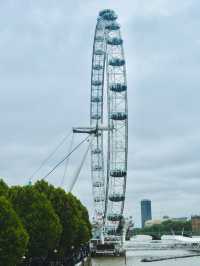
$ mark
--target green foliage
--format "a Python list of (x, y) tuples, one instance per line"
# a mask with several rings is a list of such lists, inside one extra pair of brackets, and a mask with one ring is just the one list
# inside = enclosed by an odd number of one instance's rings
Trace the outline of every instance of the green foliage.
[(7, 196), (9, 188), (5, 182), (4, 183), (3, 179), (0, 179), (0, 196)]
[(76, 218), (78, 222), (77, 221), (77, 226), (75, 236), (74, 243), (73, 243), (75, 247), (79, 247), (80, 245), (89, 241), (91, 237), (91, 226), (87, 209), (81, 203), (77, 198), (70, 193), (67, 194), (70, 205), (73, 209), (74, 215)]
[[(57, 249), (60, 255), (69, 254), (71, 251), (72, 247), (77, 248), (91, 239), (91, 226), (87, 209), (83, 206), (79, 200), (70, 193), (66, 193), (62, 188), (56, 188), (44, 181), (39, 181), (33, 186), (17, 186), (9, 188), (4, 181), (0, 179), (0, 265), (7, 266), (12, 266), (17, 264), (21, 259), (24, 254), (29, 257), (42, 257), (44, 258), (52, 254), (55, 249)], [(2, 194), (6, 197), (1, 197)]]
[(22, 187), (17, 186), (10, 189), (9, 193), (10, 199), (14, 207), (29, 235), (30, 239), (28, 247), (28, 256), (32, 257), (36, 256), (47, 257), (48, 253), (57, 248), (60, 237), (62, 231), (62, 227), (60, 221), (53, 208), (50, 202), (45, 195), (39, 192), (33, 187), (28, 186)]
[(88, 227), (87, 222), (86, 222), (82, 219), (80, 219), (76, 233), (75, 244), (74, 242), (75, 247), (79, 247), (82, 244), (86, 243), (90, 240), (91, 236), (91, 234), (90, 227)]
[(63, 189), (59, 188), (55, 188), (51, 185), (44, 181), (39, 181), (35, 184), (35, 188), (40, 192), (43, 192), (51, 202), (54, 209), (60, 219), (61, 223), (62, 223), (63, 231), (61, 236), (59, 248), (59, 252), (63, 254), (71, 250), (72, 246), (77, 247), (84, 243), (88, 242), (91, 237), (91, 225), (89, 221), (89, 218), (87, 210), (81, 203), (81, 202), (70, 193), (67, 194)]
[(59, 249), (63, 254), (65, 250), (66, 249), (70, 249), (73, 244), (74, 237), (76, 229), (77, 223), (77, 222), (73, 214), (73, 210), (68, 201), (68, 199), (67, 195), (64, 190), (55, 188), (44, 181), (39, 181), (35, 184), (35, 188), (40, 192), (44, 193), (49, 200), (50, 200), (52, 205), (62, 224), (63, 229), (59, 245)]
[(167, 234), (182, 234), (182, 232), (189, 233), (192, 231), (191, 221), (184, 221), (186, 222), (179, 221), (169, 220), (171, 219), (165, 221), (160, 224), (158, 224), (147, 227), (140, 229), (136, 229), (138, 230), (133, 233), (138, 234), (156, 234), (160, 235)]
[(19, 218), (16, 213), (13, 209), (10, 203), (4, 196), (0, 197), (0, 265), (7, 266), (12, 266), (17, 264), (25, 253), (28, 242), (28, 235), (23, 226)]

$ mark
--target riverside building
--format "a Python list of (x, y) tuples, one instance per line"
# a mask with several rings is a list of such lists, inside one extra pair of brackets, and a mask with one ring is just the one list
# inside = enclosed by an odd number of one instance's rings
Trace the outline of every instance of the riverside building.
[(195, 234), (200, 234), (200, 215), (195, 215), (191, 217), (192, 228), (192, 232)]

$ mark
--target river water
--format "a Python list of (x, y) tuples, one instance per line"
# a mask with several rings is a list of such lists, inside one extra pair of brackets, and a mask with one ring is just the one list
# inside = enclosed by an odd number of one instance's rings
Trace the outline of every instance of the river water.
[(126, 266), (124, 265), (131, 266), (200, 266), (200, 257), (184, 258), (175, 259), (157, 262), (141, 262), (141, 259), (148, 257), (155, 257), (159, 256), (160, 257), (175, 256), (191, 254), (189, 251), (183, 250), (138, 250), (134, 250), (130, 251), (127, 251), (127, 255), (126, 264), (125, 263), (125, 259), (123, 258), (112, 257), (110, 258), (96, 258), (92, 259), (92, 265), (90, 266)]

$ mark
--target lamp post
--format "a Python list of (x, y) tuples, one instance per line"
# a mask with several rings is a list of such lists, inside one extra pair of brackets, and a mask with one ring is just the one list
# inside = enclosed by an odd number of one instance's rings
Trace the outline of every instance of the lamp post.
[(58, 256), (57, 255), (58, 251), (59, 250), (55, 249), (54, 249), (53, 253), (54, 251), (54, 257), (57, 264)]

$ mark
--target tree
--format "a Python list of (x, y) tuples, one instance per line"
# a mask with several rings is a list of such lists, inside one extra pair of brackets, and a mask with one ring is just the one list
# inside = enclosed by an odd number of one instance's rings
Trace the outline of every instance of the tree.
[(8, 194), (9, 187), (8, 186), (3, 180), (4, 179), (0, 179), (0, 196), (7, 196)]
[(78, 226), (76, 233), (75, 241), (74, 245), (77, 247), (81, 246), (80, 245), (89, 241), (91, 237), (91, 232), (92, 228), (89, 219), (89, 217), (87, 209), (81, 203), (77, 198), (70, 193), (68, 193), (69, 202), (70, 202), (73, 207), (73, 208), (76, 213), (76, 215), (78, 218), (79, 223)]
[(75, 214), (75, 209), (74, 211), (73, 206), (70, 205), (68, 197), (64, 190), (63, 190), (59, 188), (55, 188), (51, 185), (44, 181), (40, 181), (36, 182), (35, 187), (39, 192), (43, 192), (51, 202), (52, 205), (61, 222), (63, 229), (59, 245), (59, 253), (63, 254), (64, 255), (65, 253), (70, 251), (72, 246), (74, 246), (75, 239), (76, 233), (78, 229), (78, 222), (79, 222)]
[(78, 247), (82, 244), (87, 242), (90, 238), (91, 234), (91, 227), (87, 210), (81, 203), (78, 199), (77, 199), (70, 193), (67, 194), (63, 189), (59, 188), (55, 188), (51, 185), (44, 181), (39, 181), (35, 183), (35, 187), (39, 192), (43, 192), (51, 202), (54, 209), (60, 219), (63, 229), (60, 241), (59, 252), (63, 255), (70, 252), (72, 246)]
[(29, 237), (20, 220), (16, 213), (13, 209), (10, 203), (5, 197), (1, 196), (0, 199), (0, 265), (7, 266), (12, 266), (17, 264), (25, 253), (28, 242)]
[(57, 248), (60, 237), (62, 231), (62, 227), (60, 223), (59, 218), (56, 214), (50, 202), (45, 195), (39, 192), (33, 187), (28, 186), (22, 187), (17, 186), (10, 189), (9, 193), (11, 201), (15, 209), (28, 233), (30, 237), (28, 248), (28, 257), (47, 257), (48, 253)]
[(191, 231), (192, 231), (191, 222), (192, 221), (178, 221), (170, 220), (170, 219), (165, 221), (160, 224), (157, 224), (140, 229), (139, 230), (137, 233), (152, 234), (157, 234), (161, 235), (166, 234), (180, 234), (184, 233), (190, 235)]
[(79, 247), (79, 246), (88, 242), (90, 238), (91, 234), (90, 232), (90, 228), (88, 228), (87, 223), (82, 219), (80, 220), (79, 221), (78, 226), (76, 234), (75, 243), (75, 247)]

